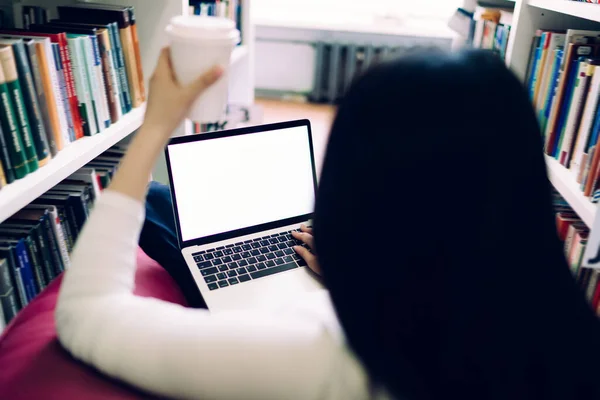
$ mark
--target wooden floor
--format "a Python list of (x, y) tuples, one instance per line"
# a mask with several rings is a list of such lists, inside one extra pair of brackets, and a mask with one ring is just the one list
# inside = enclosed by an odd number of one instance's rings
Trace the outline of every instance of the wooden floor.
[(271, 123), (287, 121), (299, 119), (309, 119), (311, 123), (317, 168), (320, 171), (329, 133), (335, 114), (335, 107), (328, 105), (321, 105), (306, 103), (302, 103), (268, 99), (257, 99), (255, 103), (263, 109), (263, 123)]

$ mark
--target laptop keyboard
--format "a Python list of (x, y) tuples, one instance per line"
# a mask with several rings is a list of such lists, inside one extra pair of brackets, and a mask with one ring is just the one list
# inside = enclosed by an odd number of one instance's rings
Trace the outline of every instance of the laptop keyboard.
[(300, 241), (293, 238), (290, 230), (279, 233), (199, 252), (192, 254), (196, 263), (210, 290), (215, 290), (261, 278), (307, 265), (305, 261), (293, 250), (293, 246), (302, 245), (306, 246)]

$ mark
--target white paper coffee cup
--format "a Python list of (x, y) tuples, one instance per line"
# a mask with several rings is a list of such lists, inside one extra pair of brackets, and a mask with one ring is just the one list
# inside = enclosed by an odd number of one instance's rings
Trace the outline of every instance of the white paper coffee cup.
[(228, 78), (231, 54), (240, 39), (240, 34), (232, 20), (224, 18), (205, 16), (179, 16), (173, 18), (166, 30), (170, 43), (171, 59), (176, 77), (181, 84), (189, 84), (215, 65), (223, 66), (223, 76), (197, 99), (191, 109), (188, 118), (199, 123), (213, 123), (223, 121), (228, 95)]

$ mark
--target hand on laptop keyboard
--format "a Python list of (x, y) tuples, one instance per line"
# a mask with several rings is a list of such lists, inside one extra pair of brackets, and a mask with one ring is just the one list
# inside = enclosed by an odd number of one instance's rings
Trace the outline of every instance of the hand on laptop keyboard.
[(314, 245), (313, 229), (302, 225), (301, 228), (301, 232), (292, 231), (292, 234), (295, 239), (302, 241), (305, 244), (301, 246), (294, 246), (293, 248), (306, 262), (311, 270), (316, 273), (320, 275), (321, 272), (317, 257), (315, 252)]

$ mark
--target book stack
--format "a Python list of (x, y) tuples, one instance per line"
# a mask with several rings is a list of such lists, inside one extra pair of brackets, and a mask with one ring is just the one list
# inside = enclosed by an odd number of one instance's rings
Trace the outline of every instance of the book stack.
[(118, 121), (133, 108), (140, 106), (145, 100), (142, 66), (133, 7), (84, 3), (58, 7), (59, 19), (47, 21), (45, 13), (40, 11), (40, 7), (23, 7), (23, 19), (29, 29), (0, 29), (0, 187), (22, 178), (46, 164), (64, 148), (74, 141), (100, 133)]
[(600, 270), (582, 267), (582, 262), (590, 232), (588, 228), (567, 203), (559, 194), (555, 192), (553, 201), (556, 215), (556, 223), (559, 238), (564, 245), (565, 256), (570, 269), (578, 284), (584, 293), (590, 305), (600, 318)]
[(546, 155), (553, 157), (570, 170), (584, 195), (596, 200), (599, 196), (598, 183), (600, 176), (600, 151), (595, 151), (598, 144), (600, 125), (600, 47), (600, 31), (566, 30), (568, 31), (537, 31), (533, 41), (526, 82), (544, 137)]
[(491, 50), (497, 53), (504, 59), (506, 54), (512, 23), (513, 15), (513, 10), (498, 8), (491, 8), (477, 7), (473, 17), (473, 26), (471, 39), (473, 47), (483, 49)]
[[(236, 22), (236, 26), (239, 31), (242, 32), (241, 26), (242, 22), (242, 0), (190, 0), (190, 14), (195, 15), (226, 17)], [(243, 42), (243, 37), (240, 42)]]
[(70, 265), (70, 253), (101, 191), (108, 186), (126, 150), (124, 146), (117, 145), (110, 149), (5, 221), (0, 224), (0, 315), (0, 330), (25, 306)]

